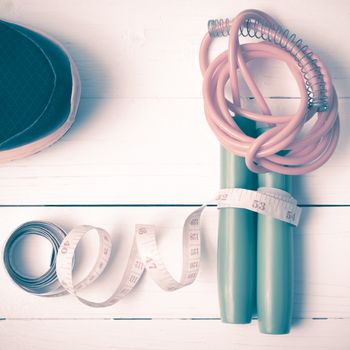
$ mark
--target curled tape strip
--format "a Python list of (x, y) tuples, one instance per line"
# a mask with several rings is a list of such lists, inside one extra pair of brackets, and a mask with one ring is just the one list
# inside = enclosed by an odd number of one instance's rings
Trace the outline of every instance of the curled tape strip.
[[(107, 264), (110, 256), (112, 244), (109, 234), (103, 229), (90, 226), (80, 226), (74, 229), (65, 237), (57, 254), (56, 269), (58, 279), (64, 289), (76, 297), (83, 303), (92, 307), (104, 307), (113, 305), (127, 295), (136, 285), (146, 268), (154, 282), (167, 291), (173, 291), (193, 283), (199, 271), (200, 249), (200, 216), (205, 207), (203, 206), (198, 209), (189, 215), (184, 223), (183, 232), (183, 260), (182, 275), (179, 282), (174, 279), (165, 267), (159, 252), (156, 241), (155, 227), (152, 225), (136, 225), (134, 241), (126, 268), (124, 274), (120, 283), (113, 294), (106, 300), (102, 302), (94, 302), (83, 298), (78, 295), (78, 291), (86, 287), (92, 283), (100, 276)], [(74, 287), (72, 278), (74, 252), (79, 242), (85, 234), (92, 230), (97, 233), (99, 237), (99, 253), (95, 265), (87, 276)]]
[[(58, 296), (67, 292), (73, 295), (82, 303), (92, 307), (105, 307), (113, 305), (127, 295), (136, 285), (146, 269), (155, 283), (165, 291), (174, 291), (193, 283), (198, 275), (200, 262), (200, 219), (203, 211), (210, 203), (217, 203), (218, 208), (243, 208), (261, 213), (292, 224), (297, 225), (300, 217), (301, 209), (297, 207), (295, 199), (288, 193), (280, 190), (268, 188), (261, 188), (257, 191), (237, 189), (222, 189), (218, 197), (192, 212), (186, 219), (183, 228), (183, 255), (182, 274), (178, 282), (168, 271), (157, 248), (155, 226), (151, 225), (136, 225), (134, 240), (127, 265), (120, 283), (112, 294), (107, 300), (100, 302), (91, 301), (79, 296), (79, 291), (93, 283), (103, 272), (108, 263), (111, 254), (112, 244), (110, 235), (104, 229), (86, 225), (76, 227), (67, 234), (55, 224), (44, 222), (29, 222), (19, 227), (10, 237), (5, 245), (4, 256), (5, 266), (10, 276), (17, 285), (29, 292), (44, 296)], [(13, 257), (18, 240), (29, 234), (38, 234), (48, 239), (53, 247), (53, 256), (50, 268), (44, 275), (34, 279), (23, 276), (14, 268)], [(75, 251), (81, 239), (91, 230), (99, 236), (99, 252), (93, 268), (80, 282), (73, 284), (73, 271)]]

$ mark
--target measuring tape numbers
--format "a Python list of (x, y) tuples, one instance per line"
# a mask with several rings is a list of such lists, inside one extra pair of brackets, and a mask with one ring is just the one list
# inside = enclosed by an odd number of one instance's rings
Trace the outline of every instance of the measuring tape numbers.
[[(201, 253), (201, 233), (200, 228), (201, 216), (204, 210), (209, 204), (216, 203), (218, 208), (244, 208), (264, 215), (268, 215), (296, 226), (299, 222), (301, 211), (295, 199), (287, 192), (272, 188), (261, 188), (256, 191), (237, 188), (220, 189), (219, 195), (213, 200), (193, 211), (186, 219), (183, 226), (183, 256), (181, 277), (178, 281), (171, 275), (164, 263), (157, 245), (156, 236), (156, 229), (154, 225), (136, 225), (133, 243), (125, 270), (122, 279), (111, 296), (104, 301), (100, 302), (91, 301), (79, 296), (79, 292), (93, 283), (101, 275), (108, 264), (112, 249), (112, 240), (108, 232), (101, 228), (85, 225), (78, 226), (67, 233), (56, 224), (40, 221), (27, 222), (16, 229), (10, 236), (6, 243), (3, 254), (4, 265), (12, 280), (20, 287), (28, 292), (42, 296), (58, 296), (69, 293), (76, 297), (82, 303), (92, 307), (105, 307), (113, 305), (125, 297), (136, 285), (146, 269), (155, 283), (165, 291), (174, 291), (189, 285), (194, 282), (199, 272)], [(22, 275), (15, 266), (14, 259), (19, 241), (30, 234), (38, 235), (47, 239), (52, 245), (52, 257), (49, 270), (39, 277), (31, 278)], [(75, 252), (79, 243), (88, 232), (92, 232), (98, 236), (99, 240), (97, 258), (89, 273), (78, 283), (73, 284), (73, 272)]]

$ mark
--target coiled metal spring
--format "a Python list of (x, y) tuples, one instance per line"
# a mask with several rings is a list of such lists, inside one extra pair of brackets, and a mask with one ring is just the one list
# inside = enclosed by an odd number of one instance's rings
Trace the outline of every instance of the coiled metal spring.
[[(239, 34), (243, 37), (247, 37), (261, 39), (272, 43), (282, 48), (292, 55), (297, 62), (303, 75), (308, 95), (308, 106), (310, 109), (314, 107), (320, 112), (328, 110), (328, 100), (325, 81), (317, 59), (314, 54), (304, 42), (293, 33), (279, 25), (261, 19), (253, 18), (248, 18), (240, 25)], [(216, 19), (208, 21), (208, 32), (211, 37), (229, 36), (232, 21), (227, 18), (225, 19)]]

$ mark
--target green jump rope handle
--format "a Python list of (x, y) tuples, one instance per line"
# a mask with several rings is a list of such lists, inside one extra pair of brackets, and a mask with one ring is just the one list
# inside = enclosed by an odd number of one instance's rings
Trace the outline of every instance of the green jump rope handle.
[[(218, 253), (218, 283), (221, 318), (223, 322), (241, 324), (250, 322), (256, 306), (256, 213), (245, 209), (233, 208), (222, 208), (219, 212)], [(244, 158), (235, 156), (221, 147), (221, 188), (231, 188), (235, 187), (255, 190), (257, 183), (257, 176), (246, 167)], [(248, 121), (243, 119), (239, 125), (242, 128), (255, 130), (255, 125)]]
[[(257, 243), (257, 309), (260, 332), (268, 334), (284, 334), (289, 333), (292, 317), (293, 294), (293, 228), (290, 224), (259, 213), (258, 218)], [(291, 177), (284, 175), (274, 173), (258, 174), (259, 187), (271, 187), (280, 189), (289, 192), (291, 191)]]

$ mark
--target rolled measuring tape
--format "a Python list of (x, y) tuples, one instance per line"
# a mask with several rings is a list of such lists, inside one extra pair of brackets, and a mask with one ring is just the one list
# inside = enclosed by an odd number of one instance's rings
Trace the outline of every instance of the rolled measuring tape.
[[(57, 278), (55, 261), (62, 242), (67, 233), (64, 230), (55, 224), (39, 221), (32, 221), (24, 224), (17, 228), (12, 234), (6, 243), (3, 256), (5, 266), (10, 276), (15, 283), (27, 292), (39, 295), (54, 296), (52, 295), (62, 294), (64, 291)], [(42, 276), (36, 277), (29, 277), (22, 274), (17, 267), (15, 261), (16, 251), (20, 242), (29, 235), (38, 235), (48, 240), (52, 247), (52, 256), (49, 269)]]
[[(74, 296), (82, 303), (92, 307), (106, 307), (115, 304), (127, 295), (136, 285), (146, 269), (155, 283), (165, 291), (174, 291), (194, 282), (199, 272), (201, 244), (200, 220), (202, 212), (210, 204), (216, 203), (218, 208), (243, 208), (267, 215), (297, 226), (302, 211), (297, 205), (296, 200), (287, 192), (270, 188), (263, 188), (255, 191), (236, 188), (234, 189), (222, 189), (216, 198), (193, 211), (186, 219), (183, 226), (183, 259), (181, 279), (177, 281), (168, 271), (161, 257), (156, 240), (156, 230), (154, 225), (136, 225), (135, 230), (134, 240), (126, 267), (121, 281), (111, 296), (104, 301), (100, 302), (91, 301), (79, 296), (79, 291), (94, 283), (103, 272), (107, 265), (111, 254), (112, 246), (111, 236), (104, 229), (87, 225), (78, 226), (68, 233), (54, 223), (38, 221), (27, 222), (16, 229), (10, 236), (5, 245), (3, 256), (4, 265), (11, 278), (16, 284), (27, 292), (42, 296), (59, 296), (68, 292)], [(49, 270), (39, 277), (31, 278), (22, 275), (15, 266), (14, 259), (19, 241), (25, 237), (32, 234), (44, 237), (51, 243), (53, 249), (51, 262)], [(75, 251), (80, 241), (87, 233), (92, 231), (99, 236), (98, 255), (94, 265), (88, 274), (79, 283), (73, 284), (73, 271)]]

